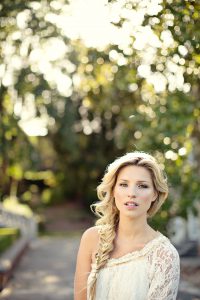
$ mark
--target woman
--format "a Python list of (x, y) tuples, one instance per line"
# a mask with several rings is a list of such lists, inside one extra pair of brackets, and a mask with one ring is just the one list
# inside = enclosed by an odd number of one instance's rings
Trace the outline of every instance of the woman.
[(102, 200), (92, 206), (95, 213), (99, 218), (95, 226), (85, 231), (82, 237), (78, 254), (74, 285), (75, 300), (175, 300), (177, 295), (180, 273), (180, 262), (178, 252), (166, 236), (150, 227), (148, 223), (148, 218), (153, 216), (159, 209), (166, 199), (168, 194), (167, 180), (164, 176), (162, 171), (156, 160), (149, 154), (142, 152), (131, 152), (117, 159), (109, 165), (100, 185), (97, 188), (98, 199)]

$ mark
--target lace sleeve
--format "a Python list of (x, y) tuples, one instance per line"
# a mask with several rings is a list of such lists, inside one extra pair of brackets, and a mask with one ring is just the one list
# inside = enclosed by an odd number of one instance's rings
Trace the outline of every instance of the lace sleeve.
[(150, 281), (150, 285), (147, 300), (175, 300), (177, 295), (179, 283), (180, 275), (180, 260), (178, 252), (172, 244), (166, 245), (161, 244), (158, 249), (154, 252), (153, 256), (152, 269)]

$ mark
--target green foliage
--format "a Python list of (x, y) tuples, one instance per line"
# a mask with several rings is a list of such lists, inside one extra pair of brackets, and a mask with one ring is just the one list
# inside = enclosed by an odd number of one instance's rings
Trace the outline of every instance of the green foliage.
[(22, 215), (29, 218), (30, 217), (32, 217), (33, 213), (29, 206), (24, 204), (19, 203), (18, 199), (14, 197), (6, 197), (3, 202), (3, 206), (6, 210), (16, 214)]
[[(65, 32), (66, 28), (55, 21), (62, 17), (69, 4), (59, 1), (30, 1), (26, 3), (22, 1), (3, 1), (0, 7), (2, 31), (0, 35), (1, 75), (2, 83), (0, 87), (1, 100), (0, 105), (1, 117), (0, 122), (0, 190), (4, 197), (10, 195), (18, 196), (23, 203), (27, 203), (34, 209), (41, 205), (48, 205), (62, 201), (76, 200), (82, 202), (86, 208), (96, 199), (96, 186), (100, 181), (107, 164), (125, 152), (135, 150), (144, 150), (156, 156), (168, 175), (170, 188), (169, 206), (163, 207), (163, 212), (155, 216), (155, 222), (162, 223), (175, 214), (186, 215), (187, 207), (193, 206), (193, 201), (199, 198), (200, 153), (199, 140), (200, 104), (199, 100), (200, 88), (200, 66), (199, 42), (200, 38), (199, 3), (192, 1), (163, 1), (157, 11), (148, 9), (149, 0), (142, 9), (138, 1), (125, 1), (121, 8), (121, 18), (113, 23), (120, 30), (127, 28), (129, 35), (124, 43), (117, 42), (108, 44), (105, 48), (86, 47), (81, 39), (70, 39)], [(24, 132), (28, 125), (22, 126), (23, 114), (33, 118), (43, 119), (46, 124), (47, 132), (36, 137), (27, 136)], [(132, 23), (131, 13), (139, 12), (145, 16), (138, 27)], [(137, 41), (140, 30), (145, 33), (138, 46)], [(108, 1), (111, 8), (117, 1)], [(153, 39), (148, 41), (150, 35)]]
[(1, 254), (11, 246), (20, 235), (20, 233), (19, 229), (15, 228), (9, 228), (5, 227), (7, 228), (0, 228), (0, 254)]

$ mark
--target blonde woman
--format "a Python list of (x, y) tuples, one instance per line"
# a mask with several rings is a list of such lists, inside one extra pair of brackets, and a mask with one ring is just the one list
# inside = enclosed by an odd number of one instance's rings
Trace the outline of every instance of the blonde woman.
[(99, 218), (96, 222), (96, 226), (92, 227), (85, 231), (82, 237), (77, 258), (77, 263), (74, 284), (74, 300), (175, 300), (178, 289), (180, 273), (180, 263), (179, 256), (177, 251), (168, 238), (158, 231), (153, 229), (148, 223), (148, 218), (152, 217), (159, 209), (166, 199), (168, 194), (167, 180), (155, 158), (148, 154), (143, 152), (131, 152), (117, 159), (112, 163), (108, 167), (100, 185), (97, 187), (97, 191), (99, 202), (92, 205), (92, 209)]

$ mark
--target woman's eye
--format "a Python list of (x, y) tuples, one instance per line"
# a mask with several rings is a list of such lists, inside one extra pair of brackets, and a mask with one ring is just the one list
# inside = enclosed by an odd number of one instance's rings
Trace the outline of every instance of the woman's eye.
[(137, 186), (140, 188), (148, 188), (148, 186), (143, 184)]
[(127, 187), (127, 184), (125, 183), (120, 183), (120, 186), (125, 187)]
[[(143, 188), (145, 188), (143, 189), (148, 188), (148, 186), (144, 184), (141, 184), (137, 186), (141, 189)], [(119, 186), (126, 187), (129, 185), (126, 183), (120, 183)]]

